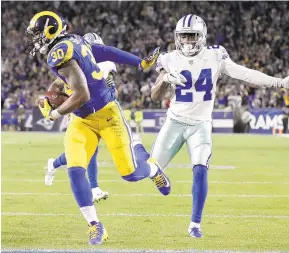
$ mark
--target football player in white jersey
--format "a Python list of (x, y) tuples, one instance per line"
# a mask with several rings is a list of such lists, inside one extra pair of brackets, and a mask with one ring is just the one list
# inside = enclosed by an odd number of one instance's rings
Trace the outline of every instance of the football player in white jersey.
[(203, 236), (200, 227), (203, 210), (208, 190), (208, 185), (207, 172), (212, 151), (212, 114), (214, 103), (216, 88), (216, 84), (220, 74), (225, 74), (231, 77), (264, 87), (282, 87), (289, 88), (289, 77), (282, 79), (269, 76), (258, 71), (249, 69), (233, 62), (230, 58), (225, 48), (221, 46), (206, 46), (207, 27), (203, 19), (195, 15), (190, 14), (183, 17), (177, 22), (175, 33), (175, 40), (176, 50), (160, 55), (158, 59), (156, 69), (160, 73), (151, 92), (151, 96), (154, 101), (160, 101), (164, 96), (166, 92), (170, 91), (172, 96), (170, 106), (167, 113), (167, 118), (165, 123), (157, 136), (151, 155), (159, 163), (162, 168), (166, 168), (168, 164), (185, 143), (186, 143), (192, 166), (193, 173), (192, 202), (192, 212), (191, 221), (188, 231), (190, 236), (198, 238)]
[[(90, 184), (93, 197), (93, 202), (98, 202), (102, 199), (108, 199), (108, 192), (103, 191), (98, 185), (97, 175), (98, 173), (97, 158), (98, 148), (92, 157), (90, 162), (88, 166), (88, 177)], [(52, 158), (48, 159), (47, 167), (47, 172), (45, 176), (45, 183), (48, 187), (53, 184), (55, 170), (61, 166), (66, 165), (66, 158), (64, 153), (55, 159)], [(106, 79), (107, 85), (111, 88), (113, 93), (115, 94), (115, 98), (117, 98), (117, 91), (115, 87), (114, 78), (114, 73), (118, 72), (116, 71), (116, 65), (112, 62), (107, 61), (105, 62), (98, 63), (99, 68), (102, 70), (104, 79)], [(90, 44), (97, 44), (104, 45), (104, 44), (100, 36), (95, 33), (87, 33), (82, 37)]]

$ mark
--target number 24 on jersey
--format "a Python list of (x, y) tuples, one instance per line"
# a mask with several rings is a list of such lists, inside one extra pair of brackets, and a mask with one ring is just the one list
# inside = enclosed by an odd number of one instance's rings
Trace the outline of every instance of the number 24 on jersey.
[[(195, 88), (196, 92), (205, 92), (203, 99), (203, 101), (207, 101), (212, 100), (212, 90), (213, 86), (212, 77), (212, 73), (211, 69), (202, 69), (198, 78), (196, 82), (195, 83)], [(185, 87), (178, 86), (176, 90), (176, 101), (183, 102), (193, 102), (193, 91), (189, 89), (191, 89), (193, 84), (192, 81), (192, 76), (191, 72), (187, 70), (183, 70), (181, 73), (187, 80), (186, 84), (185, 82)]]

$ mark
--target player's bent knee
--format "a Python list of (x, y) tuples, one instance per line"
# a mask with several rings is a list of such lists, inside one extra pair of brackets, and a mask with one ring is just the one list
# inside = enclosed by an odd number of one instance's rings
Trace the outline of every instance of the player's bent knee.
[(212, 151), (211, 144), (202, 144), (200, 145), (194, 149), (193, 165), (195, 166), (198, 165), (202, 165), (207, 167), (208, 169), (211, 156)]

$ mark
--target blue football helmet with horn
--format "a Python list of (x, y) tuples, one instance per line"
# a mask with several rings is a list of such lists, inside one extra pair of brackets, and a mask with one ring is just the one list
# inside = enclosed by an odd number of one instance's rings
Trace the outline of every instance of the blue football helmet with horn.
[(42, 54), (46, 54), (50, 45), (58, 38), (65, 35), (66, 33), (67, 24), (65, 20), (62, 16), (57, 13), (50, 11), (43, 11), (36, 14), (31, 20), (29, 25), (26, 30), (26, 33), (32, 36), (32, 39), (28, 41), (27, 45), (29, 49), (30, 53), (33, 57), (38, 50)]

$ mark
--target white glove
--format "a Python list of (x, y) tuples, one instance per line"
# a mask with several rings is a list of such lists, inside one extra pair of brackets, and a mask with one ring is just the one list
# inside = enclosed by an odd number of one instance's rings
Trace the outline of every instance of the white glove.
[(282, 79), (281, 82), (281, 86), (287, 89), (289, 89), (289, 76), (287, 77)]
[(166, 73), (163, 77), (164, 82), (169, 83), (175, 90), (176, 86), (177, 85), (181, 85), (179, 86), (185, 87), (185, 83), (187, 80), (184, 76), (176, 71), (174, 71), (170, 73)]

